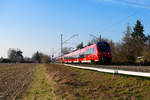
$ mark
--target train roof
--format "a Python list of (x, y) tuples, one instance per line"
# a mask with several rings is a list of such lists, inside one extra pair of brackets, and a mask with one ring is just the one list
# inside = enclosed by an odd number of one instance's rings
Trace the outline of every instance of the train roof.
[[(70, 53), (63, 55), (62, 57), (70, 56), (70, 55), (75, 54), (78, 52), (81, 52), (85, 50), (86, 49), (94, 47), (94, 46), (102, 43), (107, 44), (109, 43), (105, 41), (101, 41), (101, 42), (96, 43), (85, 47), (81, 49), (78, 49)], [(60, 55), (59, 57), (56, 58), (61, 58), (61, 57)]]
[(94, 47), (96, 44), (92, 44), (92, 45), (84, 47), (85, 48), (79, 49), (77, 50), (63, 56), (61, 57), (69, 56), (77, 53), (80, 52), (84, 51), (86, 49)]

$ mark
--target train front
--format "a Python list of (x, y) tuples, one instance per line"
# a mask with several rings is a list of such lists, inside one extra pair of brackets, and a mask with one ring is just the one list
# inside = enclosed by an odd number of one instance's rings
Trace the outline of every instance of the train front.
[(112, 54), (110, 46), (107, 42), (98, 42), (97, 44), (98, 52), (99, 62), (102, 64), (110, 64), (112, 61)]

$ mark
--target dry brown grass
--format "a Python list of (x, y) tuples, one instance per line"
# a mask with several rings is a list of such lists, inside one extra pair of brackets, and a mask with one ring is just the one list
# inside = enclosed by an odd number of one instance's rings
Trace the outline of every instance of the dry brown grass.
[(38, 65), (34, 64), (0, 64), (0, 100), (20, 100), (23, 94), (23, 93), (27, 88), (32, 78), (32, 76), (35, 71), (38, 67)]
[(113, 76), (112, 74), (101, 73), (93, 71), (77, 69), (75, 68), (68, 67), (61, 65), (49, 64), (51, 65), (45, 65), (47, 70), (47, 72), (50, 76), (52, 81), (55, 82), (55, 85), (51, 86), (53, 87), (53, 92), (62, 99), (67, 100), (142, 100), (149, 100), (150, 98), (150, 80), (138, 77), (125, 76), (121, 76), (117, 75)]

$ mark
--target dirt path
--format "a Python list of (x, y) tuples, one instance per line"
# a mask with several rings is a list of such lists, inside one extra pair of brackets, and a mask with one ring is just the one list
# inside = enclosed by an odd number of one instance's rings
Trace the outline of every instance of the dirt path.
[(25, 96), (24, 95), (24, 100), (54, 100), (53, 97), (51, 87), (50, 82), (45, 72), (45, 70), (44, 65), (40, 65), (40, 68), (35, 72), (33, 81), (32, 81), (28, 90)]

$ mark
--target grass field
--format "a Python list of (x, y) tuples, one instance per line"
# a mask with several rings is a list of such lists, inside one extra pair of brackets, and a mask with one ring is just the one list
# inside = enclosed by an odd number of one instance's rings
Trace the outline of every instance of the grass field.
[(93, 71), (77, 69), (75, 68), (68, 67), (61, 65), (55, 65), (53, 64), (49, 65), (44, 65), (46, 66), (47, 72), (50, 76), (52, 81), (56, 83), (52, 86), (53, 88), (53, 92), (62, 99), (67, 100), (150, 100), (150, 80), (141, 77), (121, 76), (116, 75), (114, 76), (111, 74), (102, 73)]
[(22, 98), (23, 94), (28, 87), (28, 86), (30, 83), (33, 77), (32, 77), (34, 72), (38, 69), (38, 65), (36, 64), (0, 64), (0, 100), (20, 100)]
[(150, 100), (150, 79), (148, 78), (136, 77), (117, 75), (113, 76), (115, 75), (110, 74), (97, 72), (95, 71), (85, 70), (69, 67), (63, 65), (49, 64), (0, 64), (0, 100)]
[(45, 72), (44, 67), (43, 65), (40, 65), (40, 68), (35, 72), (33, 81), (31, 83), (31, 85), (30, 85), (28, 90), (27, 91), (26, 95), (24, 96), (24, 100), (53, 100), (53, 96), (51, 92), (52, 92), (51, 85), (50, 87), (50, 82)]

